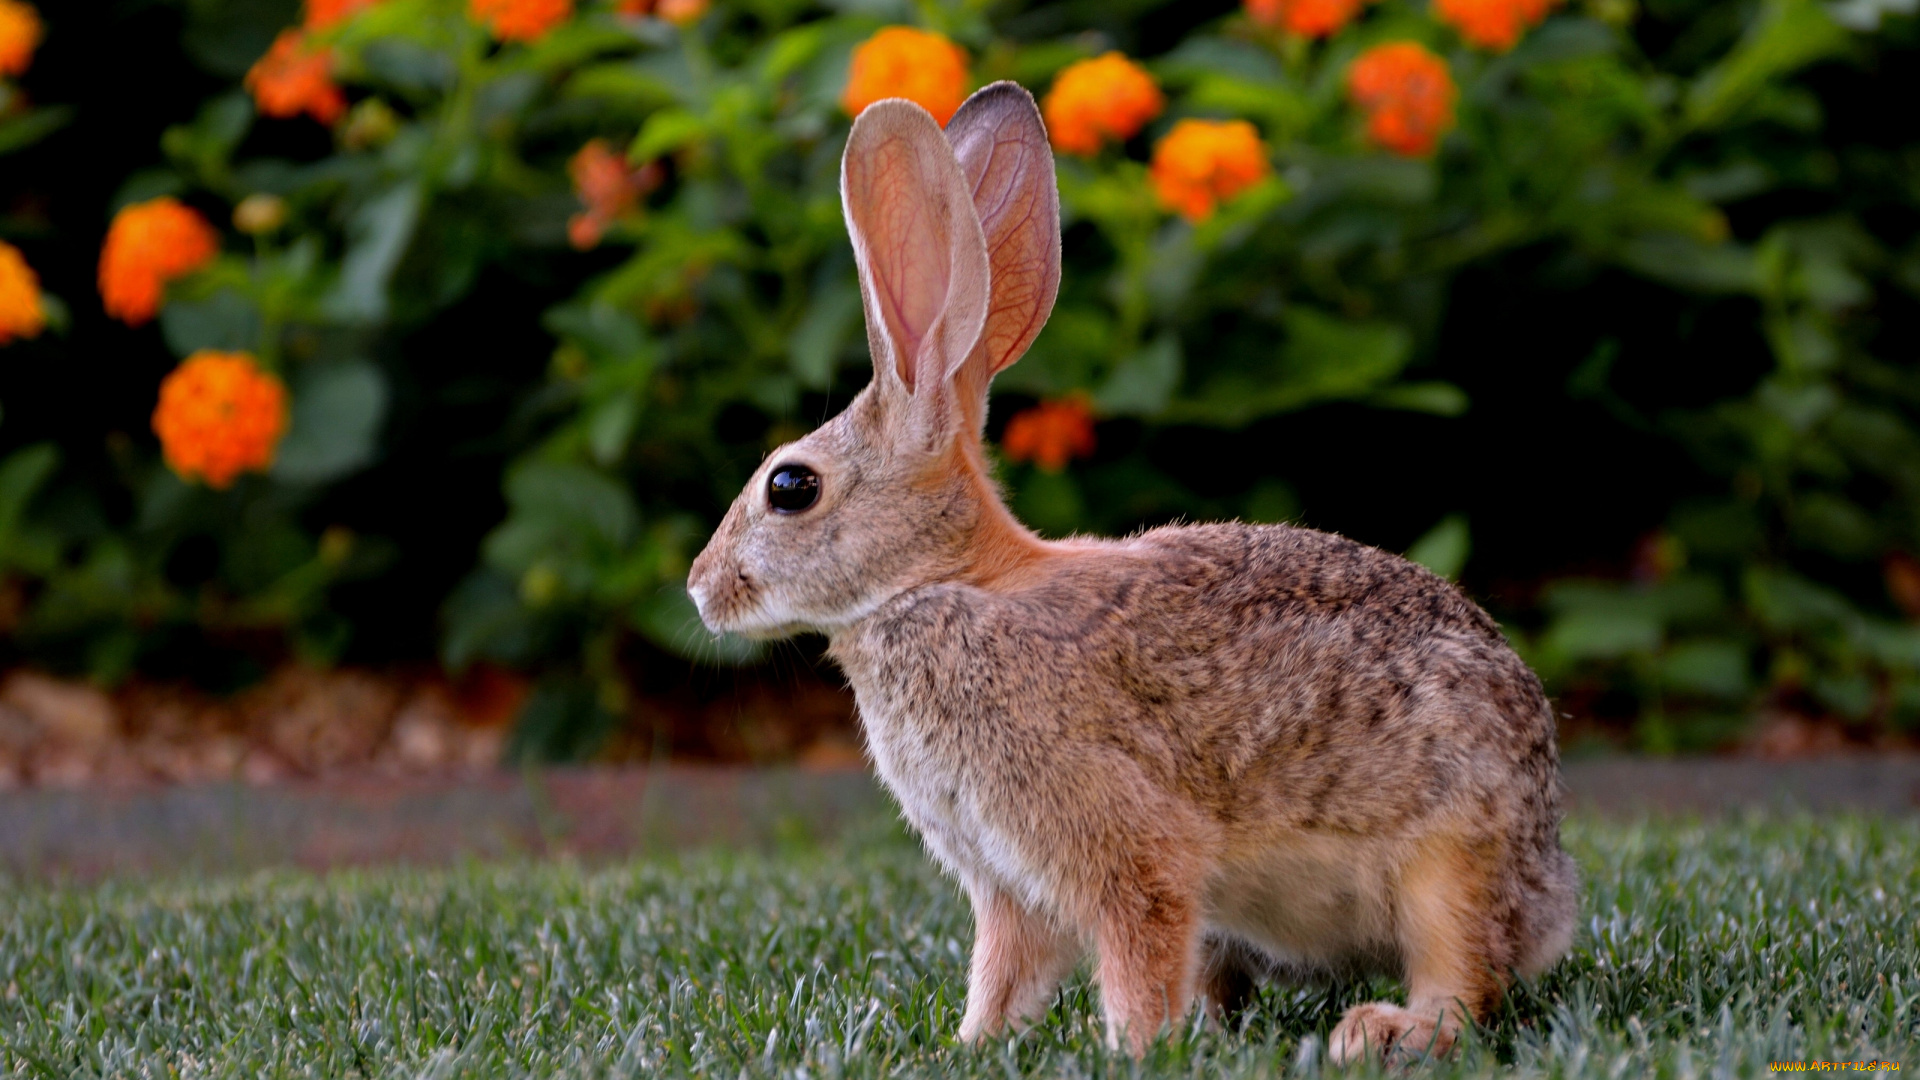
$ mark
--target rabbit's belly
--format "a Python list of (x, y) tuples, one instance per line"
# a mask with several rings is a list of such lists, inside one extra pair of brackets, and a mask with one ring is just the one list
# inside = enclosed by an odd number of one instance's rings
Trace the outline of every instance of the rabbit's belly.
[(1304, 967), (1345, 968), (1393, 951), (1389, 875), (1391, 861), (1387, 847), (1362, 841), (1301, 837), (1276, 843), (1223, 864), (1208, 886), (1209, 922), (1261, 948), (1277, 960)]

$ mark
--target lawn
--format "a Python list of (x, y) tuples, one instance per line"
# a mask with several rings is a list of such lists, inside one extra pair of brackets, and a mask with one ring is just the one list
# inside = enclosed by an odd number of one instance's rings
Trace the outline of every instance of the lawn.
[[(597, 868), (548, 864), (475, 865), (443, 871), (288, 873), (58, 887), (10, 882), (0, 925), (0, 1069), (13, 1076), (718, 1076), (1129, 1076), (1137, 1066), (1101, 1051), (1094, 1003), (1083, 973), (1042, 1027), (1021, 1039), (971, 1051), (955, 1045), (969, 923), (964, 903), (897, 831), (877, 826), (859, 838), (759, 855), (710, 854)], [(1437, 1075), (1503, 1073), (1606, 1077), (1756, 1075), (1772, 1060), (1879, 1058), (1920, 1070), (1920, 821), (1754, 820), (1735, 825), (1571, 823), (1568, 841), (1586, 872), (1585, 913), (1573, 956), (1535, 985), (1519, 989), (1502, 1015)], [(1266, 1075), (1316, 1067), (1316, 1051), (1342, 1009), (1385, 985), (1269, 990), (1236, 1031), (1195, 1033), (1159, 1047), (1138, 1070), (1159, 1075)]]

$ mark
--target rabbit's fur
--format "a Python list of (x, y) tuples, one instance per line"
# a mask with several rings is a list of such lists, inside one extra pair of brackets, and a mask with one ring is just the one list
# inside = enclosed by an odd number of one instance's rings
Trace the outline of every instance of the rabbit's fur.
[[(1005, 82), (979, 91), (943, 131), (920, 107), (898, 100), (876, 103), (857, 119), (843, 159), (843, 200), (861, 274), (876, 377), (840, 417), (768, 457), (691, 569), (690, 590), (710, 628), (766, 636), (819, 629), (854, 687), (872, 763), (931, 852), (969, 893), (977, 929), (961, 1038), (975, 1041), (1043, 1014), (1063, 977), (1091, 947), (1111, 1039), (1137, 1053), (1200, 998), (1217, 1014), (1245, 999), (1255, 977), (1300, 972), (1392, 972), (1406, 978), (1410, 1003), (1355, 1006), (1332, 1033), (1331, 1055), (1447, 1049), (1465, 1019), (1485, 1017), (1513, 972), (1540, 972), (1570, 946), (1576, 871), (1559, 844), (1560, 792), (1553, 717), (1539, 683), (1484, 612), (1425, 568), (1337, 536), (1293, 527), (1232, 524), (1160, 528), (1121, 540), (1042, 541), (1011, 517), (990, 480), (980, 443), (988, 381), (1023, 353), (1051, 309), (1059, 274), (1057, 193), (1044, 128), (1027, 92)], [(820, 475), (819, 501), (798, 513), (774, 512), (767, 497), (769, 473), (796, 463)]]

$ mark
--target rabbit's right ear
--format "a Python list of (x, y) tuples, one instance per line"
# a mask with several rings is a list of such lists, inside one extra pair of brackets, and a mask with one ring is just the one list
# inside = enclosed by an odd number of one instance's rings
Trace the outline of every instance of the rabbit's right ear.
[(967, 182), (938, 123), (922, 107), (899, 98), (873, 103), (855, 119), (843, 158), (841, 180), (843, 206), (856, 257), (877, 381), (895, 378), (908, 394), (929, 402), (943, 394), (947, 375), (963, 364), (980, 337), (988, 306), (989, 266), (985, 242)]
[(990, 260), (991, 294), (982, 338), (967, 363), (967, 390), (983, 397), (991, 377), (1021, 358), (1047, 321), (1055, 301), (1061, 276), (1060, 210), (1054, 159), (1042, 116), (1031, 94), (1016, 83), (1006, 80), (986, 86), (969, 97), (944, 129), (971, 189), (974, 206), (983, 230)]

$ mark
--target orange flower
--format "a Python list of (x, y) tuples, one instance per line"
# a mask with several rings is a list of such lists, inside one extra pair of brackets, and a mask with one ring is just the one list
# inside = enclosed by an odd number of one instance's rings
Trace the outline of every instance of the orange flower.
[(1292, 34), (1312, 38), (1326, 37), (1342, 29), (1357, 15), (1366, 0), (1244, 0), (1244, 6), (1250, 18), (1261, 25), (1281, 29)]
[(1404, 41), (1382, 44), (1364, 52), (1348, 71), (1348, 95), (1367, 115), (1367, 136), (1390, 151), (1407, 156), (1424, 156), (1433, 152), (1441, 136), (1453, 125), (1456, 89), (1445, 61), (1416, 42)]
[(1464, 40), (1483, 49), (1503, 52), (1512, 48), (1527, 29), (1542, 22), (1552, 5), (1552, 0), (1434, 0), (1433, 10), (1439, 20), (1454, 26)]
[(122, 208), (111, 224), (102, 250), (98, 279), (106, 313), (133, 326), (147, 322), (157, 312), (166, 283), (196, 271), (214, 258), (219, 248), (219, 236), (200, 214), (168, 196)]
[(963, 101), (970, 78), (966, 53), (944, 36), (898, 25), (880, 30), (854, 50), (842, 103), (847, 114), (856, 116), (875, 101), (895, 97), (906, 98), (924, 107), (943, 127)]
[(619, 14), (630, 16), (642, 16), (653, 15), (680, 26), (687, 26), (699, 21), (706, 13), (710, 5), (710, 0), (620, 0), (616, 9)]
[(272, 465), (276, 448), (288, 425), (287, 394), (280, 380), (258, 368), (250, 354), (202, 350), (190, 356), (162, 381), (152, 423), (168, 466), (184, 480), (202, 479), (210, 488), (225, 489), (241, 471), (263, 471)]
[(382, 0), (305, 0), (305, 27), (310, 30), (322, 30), (349, 19), (360, 12), (378, 4)]
[(1156, 145), (1148, 173), (1161, 203), (1196, 224), (1210, 218), (1219, 202), (1230, 198), (1263, 179), (1270, 170), (1265, 148), (1255, 128), (1245, 120), (1221, 121), (1183, 119)]
[(44, 26), (35, 8), (18, 0), (0, 0), (0, 76), (18, 76), (25, 73), (43, 36)]
[(258, 60), (246, 74), (244, 85), (253, 96), (261, 113), (270, 117), (291, 118), (304, 112), (323, 124), (331, 126), (346, 112), (345, 96), (331, 78), (332, 51), (324, 47), (310, 47), (300, 29), (288, 29), (281, 32), (267, 53)]
[(1052, 143), (1061, 152), (1089, 155), (1096, 154), (1105, 138), (1125, 142), (1162, 111), (1165, 102), (1151, 75), (1117, 51), (1069, 65), (1058, 76), (1041, 104)]
[(569, 220), (569, 238), (574, 247), (583, 251), (598, 244), (607, 227), (636, 207), (640, 198), (659, 185), (660, 168), (652, 163), (636, 170), (603, 139), (592, 139), (569, 161), (568, 170), (577, 195), (585, 208)]
[(1013, 461), (1033, 460), (1044, 471), (1060, 472), (1072, 458), (1090, 456), (1095, 448), (1094, 421), (1090, 407), (1083, 397), (1075, 395), (1042, 403), (1017, 414), (1010, 419), (1002, 437), (1003, 452)]
[(0, 242), (0, 347), (13, 340), (35, 337), (45, 328), (45, 313), (37, 277), (18, 249), (4, 242)]
[(529, 42), (539, 39), (572, 17), (573, 0), (469, 0), (469, 11), (472, 18), (485, 24), (492, 35), (500, 40)]

